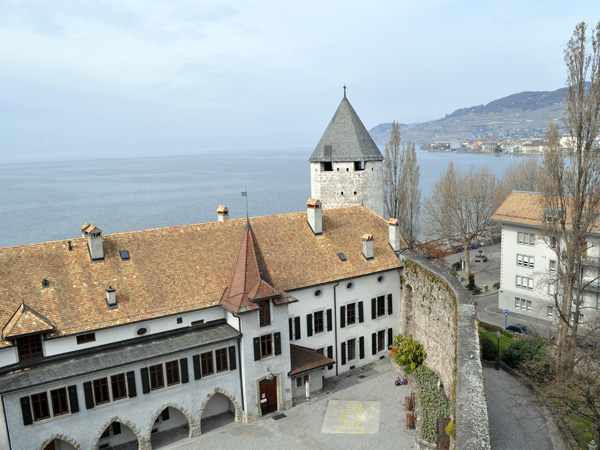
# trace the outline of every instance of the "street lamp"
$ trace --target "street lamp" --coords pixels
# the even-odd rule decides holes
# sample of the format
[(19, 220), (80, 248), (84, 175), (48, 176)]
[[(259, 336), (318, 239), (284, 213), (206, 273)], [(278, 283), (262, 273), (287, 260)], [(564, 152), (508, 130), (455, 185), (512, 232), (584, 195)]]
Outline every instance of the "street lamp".
[(504, 309), (503, 311), (505, 315), (505, 330), (507, 327), (507, 321), (508, 313), (511, 312), (507, 309)]
[(497, 338), (498, 342), (498, 347), (497, 358), (496, 362), (495, 369), (498, 370), (500, 369), (499, 362), (500, 342), (500, 340), (501, 334), (499, 330), (496, 333)]

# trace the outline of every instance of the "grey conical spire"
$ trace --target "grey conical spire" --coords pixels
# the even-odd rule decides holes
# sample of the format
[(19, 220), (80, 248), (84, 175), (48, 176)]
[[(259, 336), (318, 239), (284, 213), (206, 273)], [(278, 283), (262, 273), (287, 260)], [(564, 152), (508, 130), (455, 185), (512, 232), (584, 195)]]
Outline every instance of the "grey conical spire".
[(310, 162), (321, 162), (330, 161), (334, 162), (349, 161), (382, 161), (384, 158), (355, 111), (346, 97), (346, 90), (344, 85), (344, 97), (310, 158)]

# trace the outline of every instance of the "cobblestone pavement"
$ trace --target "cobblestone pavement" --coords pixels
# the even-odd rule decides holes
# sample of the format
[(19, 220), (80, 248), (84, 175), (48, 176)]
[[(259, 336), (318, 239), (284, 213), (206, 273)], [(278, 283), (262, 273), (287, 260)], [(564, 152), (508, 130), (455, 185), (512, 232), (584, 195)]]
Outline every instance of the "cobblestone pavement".
[(558, 430), (550, 414), (533, 394), (516, 379), (509, 374), (501, 370), (497, 371), (493, 368), (484, 368), (486, 393), (492, 440), (492, 449), (497, 450), (565, 450)]
[[(371, 448), (376, 449), (415, 449), (416, 432), (405, 428), (404, 396), (410, 395), (412, 385), (395, 387), (394, 382), (398, 375), (388, 357), (378, 362), (355, 370), (350, 374), (326, 380), (323, 391), (306, 405), (305, 400), (299, 401), (297, 405), (282, 412), (286, 416), (278, 420), (273, 420), (281, 411), (247, 424), (238, 424), (232, 423), (208, 432), (197, 438), (181, 440), (161, 449), (178, 450), (190, 450), (210, 448), (211, 450), (243, 448), (245, 450), (261, 450), (273, 448), (283, 448), (287, 450), (304, 449), (342, 449), (347, 450)], [(379, 422), (379, 431), (372, 434), (338, 434), (321, 432), (324, 417), (330, 400), (378, 402), (380, 407)]]

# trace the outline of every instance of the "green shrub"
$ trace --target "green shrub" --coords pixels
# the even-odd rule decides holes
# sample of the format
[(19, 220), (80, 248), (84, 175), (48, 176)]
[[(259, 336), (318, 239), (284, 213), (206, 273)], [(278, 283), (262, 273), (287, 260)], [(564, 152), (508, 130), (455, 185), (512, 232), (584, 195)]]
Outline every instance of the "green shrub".
[(458, 261), (452, 264), (452, 269), (454, 269), (456, 271), (461, 270), (462, 265), (460, 261)]
[(550, 357), (546, 341), (541, 339), (527, 338), (521, 338), (511, 343), (502, 353), (501, 357), (509, 366), (518, 370), (524, 374), (533, 378), (542, 378), (551, 376), (552, 372), (550, 361)]
[(478, 286), (474, 286), (471, 292), (473, 296), (474, 295), (478, 294), (480, 293), (482, 289)]
[(469, 283), (468, 281), (467, 289), (471, 291), (475, 286), (475, 279), (474, 274), (470, 273), (468, 277)]
[(452, 421), (448, 423), (445, 429), (446, 433), (453, 438), (455, 437), (455, 426), (453, 421)]
[(409, 366), (412, 371), (423, 362), (427, 355), (422, 344), (412, 338), (410, 333), (406, 339), (400, 334), (395, 336), (392, 344), (392, 348), (396, 348), (395, 359), (398, 364), (402, 366)]
[(480, 339), (481, 355), (483, 359), (488, 361), (492, 361), (496, 359), (498, 354), (497, 343), (492, 340), (491, 338), (484, 334), (480, 334)]
[(493, 285), (493, 286), (495, 289), (499, 289), (500, 287), (500, 282), (495, 282)]

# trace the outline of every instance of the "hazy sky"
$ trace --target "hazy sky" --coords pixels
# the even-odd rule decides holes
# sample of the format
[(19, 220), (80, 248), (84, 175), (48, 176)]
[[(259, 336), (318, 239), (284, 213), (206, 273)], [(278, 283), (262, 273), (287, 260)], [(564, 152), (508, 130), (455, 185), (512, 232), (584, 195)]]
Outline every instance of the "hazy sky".
[(359, 1), (115, 0), (85, 0), (20, 1), (0, 0), (0, 158), (18, 159), (43, 154), (60, 156), (197, 150), (213, 148), (314, 147), (342, 98), (344, 82), (348, 87), (348, 97), (368, 129), (380, 123), (396, 120), (407, 123), (435, 120), (462, 107), (483, 104), (503, 96), (527, 90), (553, 90), (564, 86), (565, 72), (562, 52), (577, 22), (584, 21), (594, 25), (600, 18), (599, 1), (482, 1), (417, 0)]

